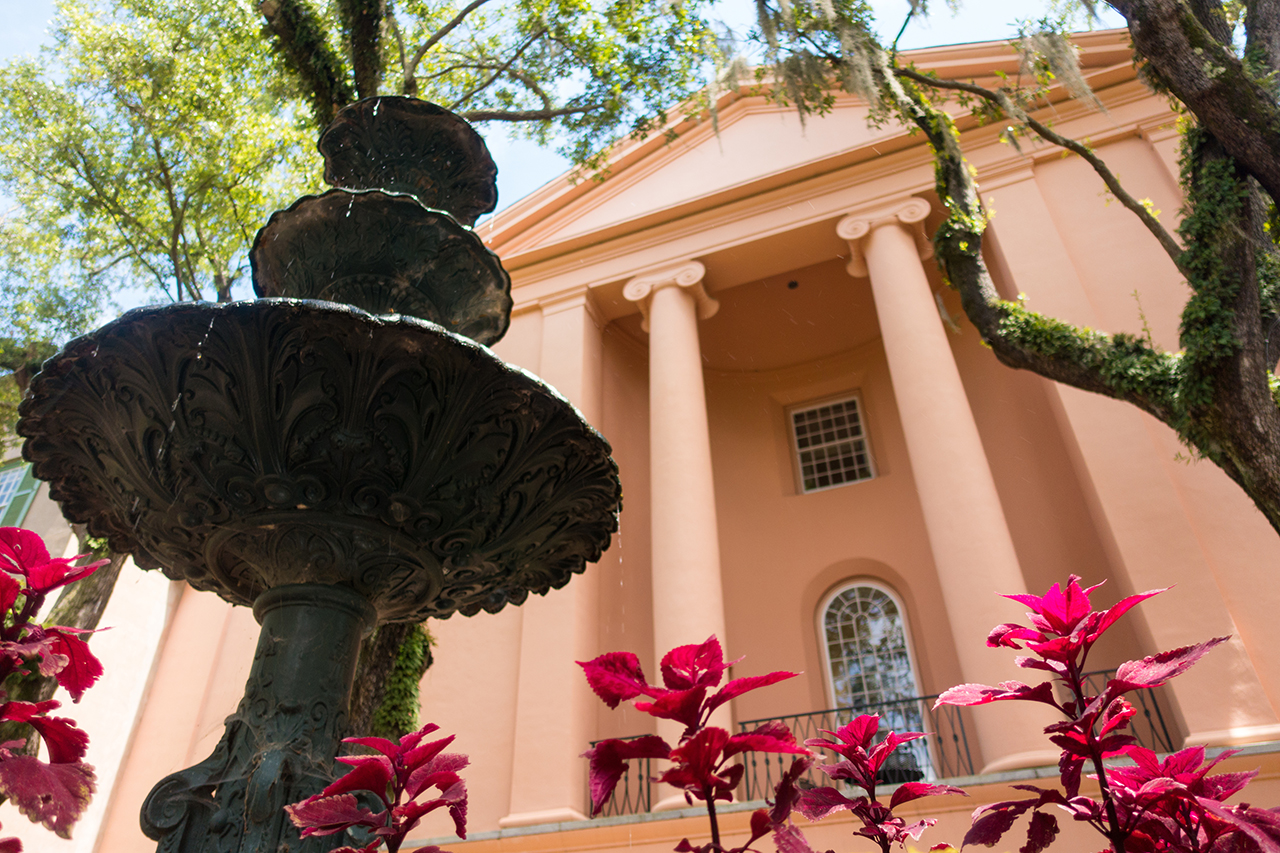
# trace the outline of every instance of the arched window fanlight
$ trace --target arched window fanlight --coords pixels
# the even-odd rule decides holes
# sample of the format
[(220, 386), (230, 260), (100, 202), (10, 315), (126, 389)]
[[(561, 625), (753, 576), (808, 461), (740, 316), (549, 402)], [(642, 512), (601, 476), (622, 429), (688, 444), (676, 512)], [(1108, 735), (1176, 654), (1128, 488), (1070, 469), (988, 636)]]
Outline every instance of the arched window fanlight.
[[(836, 590), (826, 601), (820, 612), (819, 632), (827, 663), (828, 683), (835, 707), (842, 710), (841, 725), (856, 714), (875, 713), (881, 715), (881, 731), (926, 731), (924, 710), (917, 698), (921, 692), (912, 659), (903, 606), (890, 589), (874, 582), (858, 581)], [(897, 768), (886, 766), (882, 772), (886, 782), (912, 781), (931, 776), (927, 747), (921, 740), (899, 747), (893, 758), (899, 759)]]

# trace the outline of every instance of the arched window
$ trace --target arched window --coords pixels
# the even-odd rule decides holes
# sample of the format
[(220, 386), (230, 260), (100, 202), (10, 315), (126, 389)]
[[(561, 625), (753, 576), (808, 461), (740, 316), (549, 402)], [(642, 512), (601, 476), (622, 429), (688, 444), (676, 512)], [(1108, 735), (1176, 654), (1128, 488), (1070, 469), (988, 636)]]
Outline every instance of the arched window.
[[(917, 698), (921, 693), (911, 656), (904, 610), (899, 600), (888, 588), (869, 581), (859, 581), (838, 589), (827, 599), (820, 612), (820, 638), (826, 655), (829, 684), (835, 707), (846, 710), (840, 720), (841, 725), (855, 714), (876, 713), (880, 715), (882, 731), (926, 731), (923, 708)], [(922, 742), (916, 741), (899, 748), (893, 757), (899, 759), (897, 768), (886, 766), (886, 781), (908, 781), (930, 775), (927, 750)]]

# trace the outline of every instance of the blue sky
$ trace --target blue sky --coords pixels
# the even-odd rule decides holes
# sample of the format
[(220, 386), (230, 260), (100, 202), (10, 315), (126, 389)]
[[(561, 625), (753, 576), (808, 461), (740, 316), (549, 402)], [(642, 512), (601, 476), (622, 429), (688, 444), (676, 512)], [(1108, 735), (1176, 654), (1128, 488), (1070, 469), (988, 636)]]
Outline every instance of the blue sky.
[[(1022, 0), (970, 0), (956, 16), (941, 0), (934, 0), (935, 11), (930, 18), (913, 20), (900, 42), (901, 47), (908, 48), (997, 39), (1011, 36), (1015, 32), (1017, 19), (1038, 16), (1040, 5)], [(567, 168), (567, 162), (555, 154), (526, 141), (508, 139), (501, 128), (489, 127), (482, 129), (499, 169), (500, 207), (506, 207), (557, 176)], [(0, 60), (16, 55), (36, 52), (46, 37), (48, 23), (55, 11), (53, 0), (0, 0), (5, 20), (0, 32)], [(908, 0), (873, 0), (883, 37), (891, 38), (901, 25), (909, 7)], [(748, 0), (721, 0), (717, 10), (732, 26), (746, 29), (753, 17), (753, 4)], [(1120, 26), (1123, 22), (1113, 12), (1103, 25)]]

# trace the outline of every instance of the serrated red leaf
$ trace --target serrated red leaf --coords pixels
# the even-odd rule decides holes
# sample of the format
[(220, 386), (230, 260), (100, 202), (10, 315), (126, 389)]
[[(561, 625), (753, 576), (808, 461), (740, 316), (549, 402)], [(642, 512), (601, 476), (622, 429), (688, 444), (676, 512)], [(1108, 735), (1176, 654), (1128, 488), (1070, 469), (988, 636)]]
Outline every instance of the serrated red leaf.
[(837, 811), (856, 808), (860, 803), (866, 803), (865, 798), (851, 799), (845, 796), (834, 788), (824, 786), (802, 791), (796, 809), (810, 821), (817, 821)]
[(1028, 831), (1026, 844), (1020, 848), (1020, 853), (1040, 853), (1051, 844), (1060, 830), (1055, 816), (1047, 812), (1037, 811), (1032, 814)]
[(369, 790), (386, 802), (388, 785), (394, 775), (390, 762), (385, 756), (343, 756), (340, 760), (351, 765), (356, 760), (360, 760), (350, 771), (326, 787), (319, 796), (329, 798), (357, 790)]
[(91, 651), (87, 643), (67, 630), (54, 626), (46, 632), (52, 643), (51, 649), (56, 654), (66, 658), (66, 662), (55, 674), (58, 684), (69, 692), (74, 702), (79, 702), (85, 690), (96, 682), (103, 672), (102, 664)]
[(4, 565), (4, 571), (25, 576), (31, 568), (49, 561), (50, 556), (43, 540), (38, 534), (26, 529), (14, 527), (0, 528), (0, 565)]
[(655, 689), (648, 684), (641, 669), (638, 657), (631, 652), (610, 652), (586, 662), (578, 661), (577, 664), (583, 668), (590, 687), (605, 704), (612, 709), (617, 707), (621, 702), (642, 695), (655, 695)]
[(783, 671), (777, 671), (765, 675), (746, 677), (733, 680), (707, 700), (705, 710), (709, 712), (729, 701), (752, 690), (771, 685), (790, 678), (796, 677), (798, 673)]
[(735, 662), (726, 663), (721, 646), (716, 636), (712, 635), (704, 643), (679, 646), (669, 651), (660, 661), (660, 673), (665, 687), (670, 690), (687, 690), (698, 687), (713, 687), (720, 683), (727, 668)]
[(628, 768), (627, 760), (639, 758), (667, 758), (671, 751), (670, 746), (658, 736), (651, 735), (630, 740), (610, 739), (602, 741), (583, 754), (589, 761), (589, 786), (593, 809), (593, 815), (598, 813), (611, 796), (616, 785)]
[(892, 794), (889, 807), (890, 811), (905, 803), (923, 797), (956, 794), (968, 796), (967, 792), (960, 788), (947, 785), (918, 782), (907, 782), (900, 785)]
[(1117, 668), (1115, 676), (1107, 685), (1107, 695), (1113, 697), (1134, 689), (1155, 687), (1184, 672), (1197, 662), (1207, 651), (1228, 640), (1228, 635), (1193, 645), (1167, 651), (1135, 661), (1128, 661)]
[(285, 806), (284, 810), (294, 825), (302, 830), (302, 837), (333, 835), (355, 826), (374, 828), (382, 826), (385, 821), (385, 812), (376, 814), (366, 807), (360, 806), (355, 795), (350, 793), (343, 793), (335, 796), (317, 795), (295, 804)]
[(74, 763), (85, 756), (88, 745), (88, 734), (76, 727), (74, 720), (52, 717), (36, 716), (29, 719), (28, 723), (33, 726), (43, 739), (51, 763), (56, 764)]
[(0, 760), (0, 794), (10, 799), (22, 814), (34, 822), (42, 824), (60, 837), (69, 838), (72, 827), (86, 808), (95, 789), (95, 776), (92, 767), (81, 762), (50, 764), (31, 756), (19, 755)]

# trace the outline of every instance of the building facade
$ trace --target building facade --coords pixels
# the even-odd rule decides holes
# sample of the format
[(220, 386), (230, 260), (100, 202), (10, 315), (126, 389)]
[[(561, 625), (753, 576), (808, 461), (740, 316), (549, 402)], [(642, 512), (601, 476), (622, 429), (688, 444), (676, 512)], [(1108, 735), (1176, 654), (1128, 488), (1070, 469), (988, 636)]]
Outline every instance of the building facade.
[[(923, 801), (919, 812), (945, 818), (925, 842), (958, 841), (976, 802), (1004, 798), (1003, 781), (1049, 774), (1057, 756), (1037, 730), (1049, 720), (1019, 707), (989, 707), (942, 719), (921, 699), (959, 683), (1019, 678), (1010, 654), (984, 647), (988, 630), (1023, 613), (997, 593), (1041, 592), (1073, 573), (1098, 583), (1103, 605), (1136, 591), (1175, 586), (1133, 612), (1095, 653), (1096, 668), (1230, 633), (1232, 640), (1156, 695), (1143, 731), (1164, 745), (1247, 746), (1237, 765), (1264, 768), (1252, 802), (1280, 804), (1280, 595), (1271, 579), (1280, 564), (1280, 541), (1242, 493), (1211, 463), (1188, 461), (1173, 432), (1133, 407), (1002, 367), (982, 344), (932, 262), (929, 236), (944, 216), (933, 190), (933, 160), (923, 140), (894, 125), (868, 127), (866, 104), (842, 95), (829, 115), (801, 120), (790, 109), (745, 91), (721, 99), (718, 123), (677, 121), (670, 135), (620, 145), (605, 182), (557, 180), (477, 227), (514, 278), (512, 328), (494, 350), (560, 389), (612, 443), (626, 493), (620, 528), (602, 561), (562, 589), (498, 613), (431, 623), (436, 661), (422, 682), (422, 720), (438, 723), (470, 757), (470, 840), (450, 850), (666, 849), (705, 830), (685, 803), (633, 780), (624, 814), (587, 821), (585, 750), (592, 740), (666, 731), (632, 708), (610, 711), (590, 693), (575, 662), (612, 650), (636, 651), (649, 674), (665, 649), (719, 635), (740, 676), (789, 669), (801, 676), (734, 700), (724, 725), (783, 717), (797, 727), (834, 725), (830, 708), (879, 709), (894, 726), (931, 730), (934, 743), (904, 757), (903, 778), (967, 778), (975, 800)], [(1000, 141), (1000, 130), (961, 116), (962, 142), (994, 217), (983, 249), (1002, 295), (1081, 326), (1145, 334), (1174, 351), (1186, 289), (1168, 258), (1081, 159), (1026, 141), (1020, 150)], [(149, 848), (136, 823), (140, 803), (154, 781), (209, 754), (240, 695), (257, 634), (251, 613), (149, 575), (107, 611), (135, 631), (132, 662), (106, 660), (105, 709), (83, 712), (92, 738), (119, 744), (100, 759), (100, 798), (72, 842), (43, 840), (31, 849), (122, 852)], [(1045, 112), (1060, 133), (1088, 140), (1137, 198), (1149, 198), (1168, 226), (1179, 210), (1176, 116), (1135, 77), (1124, 31), (1079, 36), (1084, 71), (1107, 110), (1093, 111), (1055, 91)], [(965, 79), (1017, 72), (1017, 55), (1003, 42), (913, 51), (917, 66)], [(816, 844), (849, 849), (848, 824), (834, 819), (817, 830)], [(418, 841), (444, 844), (445, 822), (426, 822)], [(1061, 844), (1092, 851), (1098, 842), (1067, 831)], [(748, 799), (760, 798), (767, 768), (755, 767)], [(727, 813), (730, 832), (743, 828), (745, 811)]]

